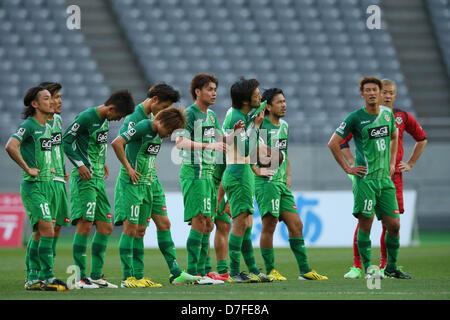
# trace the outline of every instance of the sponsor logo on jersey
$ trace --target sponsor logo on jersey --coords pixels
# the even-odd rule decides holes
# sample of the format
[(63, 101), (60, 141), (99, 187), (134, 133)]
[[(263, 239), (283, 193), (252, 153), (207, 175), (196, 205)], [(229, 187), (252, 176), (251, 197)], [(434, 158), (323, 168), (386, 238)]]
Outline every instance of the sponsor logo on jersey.
[(70, 223), (70, 218), (66, 217), (64, 220), (65, 223)]
[(71, 129), (72, 132), (77, 132), (79, 128), (80, 127), (78, 123), (74, 123), (74, 124)]
[(167, 212), (167, 207), (166, 206), (162, 206), (162, 212)]
[(370, 140), (371, 139), (375, 139), (389, 136), (389, 128), (386, 124), (385, 126), (381, 126), (373, 128), (369, 128), (368, 131)]
[(52, 147), (52, 139), (48, 138), (41, 138), (40, 141), (41, 147), (41, 151), (51, 151)]
[(130, 121), (128, 125), (128, 130), (134, 127), (135, 126), (135, 122)]
[(202, 135), (204, 140), (207, 140), (215, 137), (215, 128), (212, 126), (204, 126), (206, 127), (202, 127)]
[(344, 130), (346, 126), (346, 123), (344, 122), (342, 122), (339, 127), (338, 127), (336, 131), (342, 134), (344, 133)]
[(403, 121), (403, 118), (401, 116), (397, 116), (395, 120), (397, 125), (401, 125)]
[(110, 213), (109, 213), (106, 215), (107, 219), (111, 219), (112, 218), (112, 214)]
[(156, 155), (158, 154), (160, 150), (161, 144), (151, 143), (149, 143), (145, 152), (145, 154), (150, 155)]
[(280, 149), (281, 150), (286, 150), (287, 148), (287, 139), (280, 139), (275, 141), (275, 145), (274, 145), (275, 147)]
[(96, 137), (96, 144), (103, 144), (107, 143), (108, 139), (108, 131), (100, 131), (102, 132), (97, 132)]
[(52, 136), (52, 145), (61, 145), (62, 143), (62, 135), (59, 131), (58, 133), (53, 133)]

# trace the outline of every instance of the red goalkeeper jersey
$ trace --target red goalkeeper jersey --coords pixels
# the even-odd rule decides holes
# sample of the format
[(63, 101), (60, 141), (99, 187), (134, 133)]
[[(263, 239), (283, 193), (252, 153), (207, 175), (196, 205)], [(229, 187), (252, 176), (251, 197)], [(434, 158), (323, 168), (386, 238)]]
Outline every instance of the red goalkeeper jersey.
[[(395, 118), (396, 125), (398, 129), (398, 147), (396, 159), (396, 172), (401, 172), (399, 164), (402, 160), (404, 155), (403, 140), (404, 133), (405, 131), (411, 135), (417, 142), (427, 139), (426, 133), (411, 113), (394, 107), (393, 110)], [(340, 145), (341, 149), (349, 147), (349, 142), (352, 138), (352, 134), (351, 133), (342, 141)]]

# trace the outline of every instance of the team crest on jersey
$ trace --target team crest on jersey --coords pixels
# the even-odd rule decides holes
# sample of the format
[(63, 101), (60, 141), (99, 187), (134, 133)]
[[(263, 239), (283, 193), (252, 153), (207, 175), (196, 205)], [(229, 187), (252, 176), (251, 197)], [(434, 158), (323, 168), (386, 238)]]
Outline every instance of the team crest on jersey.
[(386, 137), (389, 135), (389, 127), (387, 126), (378, 126), (380, 127), (370, 128), (368, 130), (370, 140), (371, 139), (375, 139), (379, 138)]
[(24, 134), (26, 131), (26, 129), (24, 128), (19, 128), (19, 129), (16, 134), (18, 137), (22, 139)]
[(403, 118), (401, 116), (397, 116), (395, 120), (397, 125), (401, 125), (403, 121)]
[(52, 147), (52, 139), (48, 138), (41, 138), (40, 141), (41, 147), (41, 151), (51, 151)]
[(62, 143), (62, 136), (60, 132), (56, 133), (53, 133), (52, 136), (52, 145), (61, 145)]
[(389, 114), (385, 114), (384, 117), (384, 118), (388, 123), (390, 120), (390, 118)]
[(215, 123), (215, 118), (211, 115), (210, 114), (210, 119), (212, 123)]
[(161, 144), (149, 143), (145, 152), (145, 154), (150, 155), (156, 155), (158, 154), (160, 150)]
[(103, 144), (107, 143), (108, 139), (108, 131), (100, 131), (102, 132), (97, 132), (96, 139), (96, 144)]

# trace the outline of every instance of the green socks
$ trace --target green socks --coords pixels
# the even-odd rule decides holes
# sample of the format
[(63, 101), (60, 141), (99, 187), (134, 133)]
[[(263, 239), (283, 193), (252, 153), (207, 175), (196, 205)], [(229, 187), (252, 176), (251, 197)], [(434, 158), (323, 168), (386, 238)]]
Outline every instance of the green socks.
[(119, 242), (119, 253), (122, 267), (123, 275), (123, 280), (133, 276), (133, 247), (134, 237), (128, 235), (124, 233), (122, 233)]
[(40, 266), (39, 279), (44, 280), (54, 278), (53, 269), (54, 260), (53, 257), (53, 252), (52, 248), (53, 238), (45, 237), (40, 237), (38, 248), (38, 253), (40, 262)]
[(31, 236), (27, 246), (26, 260), (27, 274), (27, 279), (33, 281), (33, 280), (37, 280), (39, 277), (40, 264), (38, 248), (39, 246), (39, 242), (35, 241), (32, 236)]
[(137, 238), (139, 237), (134, 237), (133, 240), (132, 258), (133, 264), (133, 276), (138, 280), (143, 278), (144, 276), (144, 239), (143, 237)]
[(109, 237), (108, 235), (105, 235), (98, 232), (95, 232), (92, 244), (92, 248), (91, 255), (92, 259), (91, 268), (91, 278), (95, 280), (96, 279), (100, 279), (102, 276), (102, 271), (104, 263), (104, 257)]
[(56, 247), (58, 239), (56, 236), (55, 238), (53, 238), (52, 248), (54, 259), (56, 256)]
[(180, 275), (182, 271), (177, 263), (175, 246), (172, 239), (170, 230), (165, 231), (157, 231), (157, 240), (159, 248), (165, 259), (168, 266), (171, 274), (176, 277)]
[(357, 245), (365, 272), (367, 272), (367, 270), (371, 264), (371, 245), (370, 234), (362, 231), (358, 228), (357, 237)]
[(261, 255), (263, 259), (267, 275), (268, 274), (274, 269), (274, 250), (273, 248), (269, 249), (265, 248), (260, 248)]
[(186, 247), (187, 245), (187, 273), (194, 275), (198, 275), (198, 269), (197, 271), (199, 261), (201, 248), (202, 246), (203, 234), (191, 228), (190, 232), (188, 237)]
[(299, 237), (292, 237), (294, 238), (289, 238), (290, 247), (295, 257), (301, 274), (303, 274), (307, 273), (311, 271), (311, 268), (309, 266), (308, 261), (305, 244), (304, 243), (304, 239)]
[(87, 260), (86, 255), (88, 240), (88, 236), (80, 235), (82, 234), (75, 233), (73, 243), (73, 255), (74, 263), (80, 270), (80, 279), (86, 278), (86, 268)]
[(225, 258), (225, 260), (219, 260), (217, 263), (217, 272), (220, 274), (224, 274), (228, 272), (228, 262)]
[(246, 230), (243, 238), (241, 250), (244, 260), (250, 272), (254, 273), (256, 275), (260, 273), (260, 271), (255, 262), (254, 249), (253, 247), (251, 238), (252, 226), (251, 226), (246, 229)]
[(210, 234), (211, 233), (203, 234), (203, 235), (201, 243), (201, 247), (197, 269), (198, 274), (205, 276), (206, 274), (205, 266), (207, 262), (209, 247), (209, 243)]
[(385, 241), (387, 253), (387, 261), (386, 270), (391, 271), (393, 271), (397, 269), (397, 262), (400, 245), (400, 239), (398, 236), (397, 238), (390, 236), (388, 232), (386, 232)]
[(230, 233), (229, 240), (229, 246), (230, 268), (230, 275), (233, 276), (238, 275), (240, 272), (240, 258), (243, 239), (243, 237), (240, 237)]

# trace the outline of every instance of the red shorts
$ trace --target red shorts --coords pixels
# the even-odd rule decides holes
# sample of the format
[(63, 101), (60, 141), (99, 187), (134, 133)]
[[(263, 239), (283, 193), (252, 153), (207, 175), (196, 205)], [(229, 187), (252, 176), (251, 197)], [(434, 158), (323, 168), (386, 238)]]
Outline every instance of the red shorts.
[(404, 213), (403, 193), (403, 173), (401, 172), (397, 172), (392, 176), (392, 180), (395, 186), (396, 190), (396, 196), (400, 214)]

